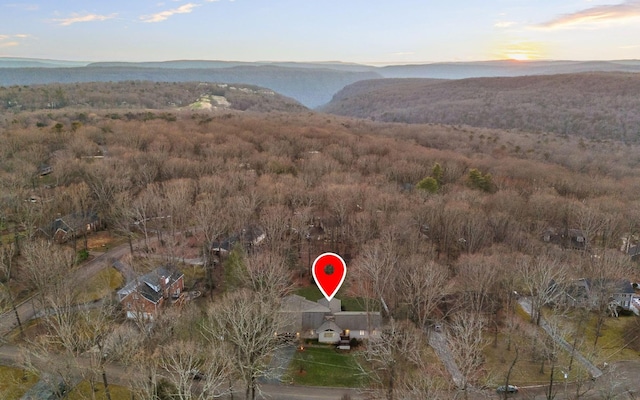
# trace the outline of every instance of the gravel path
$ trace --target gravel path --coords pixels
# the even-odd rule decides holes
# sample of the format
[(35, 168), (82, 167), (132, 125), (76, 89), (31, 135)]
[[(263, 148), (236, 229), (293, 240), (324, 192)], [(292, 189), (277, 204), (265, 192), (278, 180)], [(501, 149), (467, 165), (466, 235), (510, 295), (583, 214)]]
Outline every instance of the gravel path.
[(295, 346), (289, 345), (284, 347), (277, 349), (270, 362), (268, 369), (268, 375), (265, 377), (260, 379), (261, 383), (264, 383), (274, 385), (278, 385), (282, 383), (282, 378), (292, 360), (296, 350)]
[(454, 383), (458, 388), (462, 388), (464, 382), (464, 378), (457, 365), (452, 355), (447, 342), (445, 334), (441, 332), (437, 332), (432, 330), (433, 331), (427, 333), (429, 344), (432, 348), (451, 376)]

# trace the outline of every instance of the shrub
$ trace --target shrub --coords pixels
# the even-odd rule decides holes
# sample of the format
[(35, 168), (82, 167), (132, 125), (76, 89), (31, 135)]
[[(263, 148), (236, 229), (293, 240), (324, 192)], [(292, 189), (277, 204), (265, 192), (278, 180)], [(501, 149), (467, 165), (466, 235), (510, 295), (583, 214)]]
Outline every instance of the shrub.
[(78, 251), (77, 256), (77, 262), (80, 263), (87, 260), (89, 257), (89, 251), (86, 249), (82, 249)]
[(418, 189), (423, 190), (433, 194), (437, 193), (439, 189), (439, 185), (437, 180), (435, 178), (431, 177), (427, 177), (423, 179), (416, 185), (417, 190)]

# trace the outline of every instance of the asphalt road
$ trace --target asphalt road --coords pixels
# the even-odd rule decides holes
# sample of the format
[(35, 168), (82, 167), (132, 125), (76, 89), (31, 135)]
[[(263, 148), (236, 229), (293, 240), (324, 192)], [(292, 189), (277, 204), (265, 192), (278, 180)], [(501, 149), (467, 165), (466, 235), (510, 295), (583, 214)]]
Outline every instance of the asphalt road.
[[(72, 279), (76, 282), (80, 283), (88, 281), (90, 279), (103, 269), (111, 265), (110, 260), (120, 258), (126, 254), (129, 250), (128, 244), (124, 244), (116, 247), (83, 264), (73, 272)], [(17, 327), (17, 321), (13, 310), (9, 310), (0, 316), (0, 337), (4, 337), (10, 332)], [(19, 314), (21, 322), (25, 323), (36, 316), (36, 310), (33, 301), (33, 297), (16, 306)]]

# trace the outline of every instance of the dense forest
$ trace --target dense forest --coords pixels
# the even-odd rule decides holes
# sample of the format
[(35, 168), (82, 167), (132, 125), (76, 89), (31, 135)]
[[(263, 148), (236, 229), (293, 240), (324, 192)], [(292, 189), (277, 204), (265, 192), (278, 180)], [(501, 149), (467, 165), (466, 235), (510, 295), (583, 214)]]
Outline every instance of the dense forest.
[(562, 135), (572, 135), (592, 139), (638, 142), (640, 138), (640, 117), (637, 112), (640, 102), (636, 94), (640, 88), (640, 75), (633, 73), (584, 73), (502, 78), (478, 78), (448, 81), (412, 79), (404, 80), (373, 80), (354, 83), (335, 95), (331, 103), (321, 109), (325, 112), (389, 122), (463, 124), (480, 127), (504, 129), (516, 129), (528, 132), (550, 132)]
[(165, 109), (169, 110), (209, 108), (207, 103), (212, 107), (245, 111), (299, 111), (307, 109), (296, 101), (285, 97), (267, 89), (249, 85), (233, 85), (218, 83), (161, 83), (145, 81), (128, 81), (124, 82), (102, 82), (0, 87), (0, 110), (15, 112), (26, 111), (68, 109), (92, 109), (119, 109), (124, 110)]
[[(0, 148), (0, 231), (2, 235), (2, 307), (8, 311), (14, 300), (35, 293), (38, 305), (61, 311), (42, 318), (40, 327), (14, 342), (44, 358), (50, 353), (76, 363), (87, 350), (98, 346), (106, 355), (92, 362), (92, 381), (106, 375), (105, 364), (116, 363), (147, 374), (165, 367), (176, 380), (196, 364), (210, 372), (212, 391), (224, 392), (231, 381), (242, 380), (251, 396), (274, 348), (274, 320), (281, 297), (309, 284), (309, 261), (325, 250), (342, 254), (349, 265), (344, 294), (383, 312), (387, 323), (384, 341), (363, 347), (360, 363), (369, 376), (367, 388), (377, 398), (450, 398), (454, 385), (445, 377), (444, 368), (428, 354), (425, 329), (437, 322), (450, 326), (450, 349), (465, 379), (457, 389), (502, 384), (514, 366), (533, 371), (514, 375), (515, 382), (531, 374), (553, 384), (555, 367), (568, 360), (537, 328), (542, 315), (555, 327), (563, 321), (575, 349), (589, 351), (595, 362), (628, 355), (597, 341), (608, 326), (609, 304), (599, 305), (587, 314), (572, 311), (547, 289), (552, 281), (558, 286), (582, 278), (598, 281), (639, 280), (638, 267), (620, 249), (623, 239), (635, 243), (640, 232), (640, 149), (637, 144), (588, 139), (596, 130), (579, 135), (537, 132), (573, 107), (563, 104), (564, 89), (550, 99), (544, 87), (564, 88), (578, 103), (613, 113), (630, 112), (635, 76), (596, 74), (577, 79), (592, 90), (579, 96), (569, 77), (474, 80), (447, 83), (400, 81), (404, 91), (414, 86), (414, 93), (393, 101), (395, 82), (364, 82), (366, 89), (349, 88), (334, 101), (368, 97), (373, 104), (399, 110), (412, 95), (417, 107), (439, 97), (432, 110), (440, 110), (446, 96), (469, 96), (470, 108), (494, 98), (486, 117), (514, 118), (520, 107), (550, 113), (532, 133), (457, 125), (383, 122), (383, 113), (375, 121), (317, 113), (256, 87), (240, 95), (229, 87), (205, 86), (211, 96), (223, 96), (232, 104), (244, 101), (248, 110), (262, 110), (258, 103), (274, 97), (279, 100), (272, 112), (179, 108), (203, 96), (199, 84), (163, 85), (143, 82), (1, 88)], [(39, 229), (60, 215), (97, 213), (111, 235), (130, 241), (145, 241), (144, 250), (131, 248), (130, 262), (139, 269), (154, 251), (178, 255), (182, 247), (204, 248), (251, 225), (260, 225), (267, 237), (258, 251), (235, 253), (222, 263), (204, 266), (219, 269), (201, 302), (186, 305), (180, 315), (172, 313), (151, 330), (132, 327), (100, 308), (83, 319), (73, 318), (74, 290), (64, 278), (76, 261), (72, 248), (42, 241)], [(253, 333), (263, 332), (264, 347), (254, 348), (239, 341), (215, 341), (220, 337), (234, 337), (231, 328), (242, 317)], [(187, 374), (187, 380), (164, 383), (185, 398), (206, 398)], [(630, 319), (616, 337), (637, 355), (637, 321)], [(513, 293), (522, 293), (532, 300), (531, 325), (516, 309)], [(160, 393), (155, 380), (130, 383), (138, 398)], [(175, 358), (205, 348), (210, 356), (189, 363)], [(445, 117), (462, 112), (466, 105), (450, 100)], [(580, 230), (587, 244), (575, 247), (568, 234)], [(562, 241), (544, 240), (550, 230), (564, 234)], [(200, 242), (175, 239), (183, 231)], [(527, 99), (527, 104), (510, 102), (512, 95)], [(407, 115), (423, 115), (423, 110), (407, 108)], [(145, 222), (162, 217), (162, 227)], [(604, 99), (604, 86), (612, 83), (610, 95)], [(508, 103), (515, 113), (499, 113)], [(150, 237), (158, 235), (158, 245), (148, 245)], [(619, 133), (606, 133), (599, 139), (619, 137)], [(75, 338), (76, 328), (89, 333)], [(586, 378), (578, 373), (574, 379), (581, 384)], [(615, 108), (605, 99), (616, 99)]]

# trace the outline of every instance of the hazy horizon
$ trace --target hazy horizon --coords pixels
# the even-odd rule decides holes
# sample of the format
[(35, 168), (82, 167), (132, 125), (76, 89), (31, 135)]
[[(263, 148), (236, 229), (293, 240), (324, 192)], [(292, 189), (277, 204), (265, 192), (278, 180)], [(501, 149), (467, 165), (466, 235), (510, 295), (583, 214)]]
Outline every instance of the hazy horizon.
[(26, 57), (0, 56), (0, 60), (30, 61), (39, 62), (84, 64), (101, 63), (159, 63), (182, 62), (210, 62), (258, 64), (264, 63), (265, 64), (291, 63), (296, 64), (334, 64), (357, 65), (376, 67), (410, 65), (449, 64), (463, 63), (471, 64), (494, 63), (505, 62), (515, 64), (558, 63), (605, 62), (640, 62), (640, 58), (631, 59), (587, 59), (583, 60), (569, 59), (545, 59), (525, 60), (503, 59), (493, 59), (462, 61), (441, 61), (387, 62), (354, 62), (338, 60), (311, 60), (307, 61), (285, 60), (258, 60), (246, 61), (227, 59), (174, 59), (142, 60), (132, 61), (115, 59), (103, 60), (79, 60), (48, 58)]

